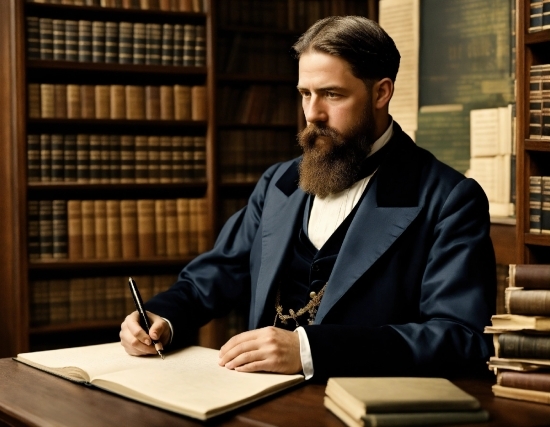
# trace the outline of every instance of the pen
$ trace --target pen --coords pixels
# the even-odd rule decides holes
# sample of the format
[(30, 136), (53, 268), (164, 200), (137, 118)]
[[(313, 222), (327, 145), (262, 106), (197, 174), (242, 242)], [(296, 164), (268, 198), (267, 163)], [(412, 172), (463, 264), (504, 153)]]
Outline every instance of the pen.
[[(147, 316), (143, 307), (143, 302), (140, 294), (136, 284), (132, 277), (129, 277), (129, 285), (136, 308), (138, 312), (145, 327), (147, 333), (149, 334), (150, 329), (149, 322)], [(157, 352), (162, 359), (164, 359), (163, 350), (162, 344), (152, 339), (154, 345)]]

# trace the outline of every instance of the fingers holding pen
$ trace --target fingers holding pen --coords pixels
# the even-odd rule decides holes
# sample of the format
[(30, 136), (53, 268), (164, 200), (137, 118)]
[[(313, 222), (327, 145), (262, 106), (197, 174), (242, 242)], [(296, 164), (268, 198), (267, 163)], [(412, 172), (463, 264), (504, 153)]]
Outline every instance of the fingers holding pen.
[(134, 311), (127, 316), (121, 326), (121, 330), (119, 335), (121, 340), (121, 344), (125, 349), (128, 354), (136, 356), (151, 354), (155, 354), (156, 350), (152, 345), (151, 337), (145, 332), (139, 323), (139, 315), (137, 311)]

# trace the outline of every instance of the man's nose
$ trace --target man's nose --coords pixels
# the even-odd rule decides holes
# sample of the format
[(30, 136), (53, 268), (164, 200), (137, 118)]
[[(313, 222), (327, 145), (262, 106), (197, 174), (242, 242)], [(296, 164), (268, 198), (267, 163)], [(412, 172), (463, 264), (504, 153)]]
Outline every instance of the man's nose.
[(312, 97), (306, 105), (304, 105), (304, 112), (307, 123), (311, 123), (326, 122), (328, 119), (328, 115), (320, 98), (318, 97)]

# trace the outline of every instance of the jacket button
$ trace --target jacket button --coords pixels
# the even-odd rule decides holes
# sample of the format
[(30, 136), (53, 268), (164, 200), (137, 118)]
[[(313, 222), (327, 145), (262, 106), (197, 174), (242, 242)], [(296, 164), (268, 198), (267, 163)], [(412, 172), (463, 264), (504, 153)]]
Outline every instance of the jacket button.
[(316, 293), (316, 292), (311, 291), (309, 295), (312, 300), (317, 294)]

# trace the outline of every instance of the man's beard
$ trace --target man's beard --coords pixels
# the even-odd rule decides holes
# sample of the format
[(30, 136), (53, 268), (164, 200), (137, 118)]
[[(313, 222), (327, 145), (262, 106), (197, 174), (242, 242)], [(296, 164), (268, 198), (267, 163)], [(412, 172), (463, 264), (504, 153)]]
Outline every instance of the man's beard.
[[(367, 107), (359, 123), (343, 134), (330, 127), (322, 126), (312, 123), (298, 134), (298, 142), (303, 151), (303, 157), (299, 167), (300, 178), (299, 185), (302, 190), (323, 199), (330, 194), (336, 194), (352, 186), (358, 179), (362, 163), (371, 151), (374, 140), (374, 119), (371, 112)], [(323, 147), (319, 146), (318, 137), (323, 139)]]

